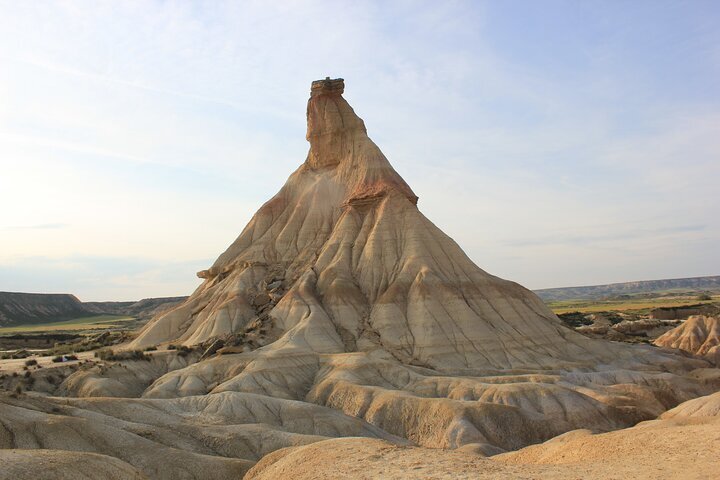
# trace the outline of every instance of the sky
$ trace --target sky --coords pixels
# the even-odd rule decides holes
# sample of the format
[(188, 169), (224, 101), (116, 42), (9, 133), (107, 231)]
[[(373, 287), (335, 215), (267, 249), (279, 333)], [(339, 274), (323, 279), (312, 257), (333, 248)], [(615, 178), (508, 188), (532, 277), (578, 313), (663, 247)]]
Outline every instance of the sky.
[(549, 0), (441, 1), (162, 1), (0, 1), (0, 291), (69, 292), (84, 300), (124, 300), (189, 294), (200, 284), (194, 272), (208, 267), (237, 236), (253, 214), (306, 158), (305, 107), (312, 79), (344, 77), (345, 97), (366, 123), (369, 135), (418, 195), (420, 210), (455, 240), (482, 269), (534, 289), (541, 288), (720, 274), (720, 1), (553, 1)]

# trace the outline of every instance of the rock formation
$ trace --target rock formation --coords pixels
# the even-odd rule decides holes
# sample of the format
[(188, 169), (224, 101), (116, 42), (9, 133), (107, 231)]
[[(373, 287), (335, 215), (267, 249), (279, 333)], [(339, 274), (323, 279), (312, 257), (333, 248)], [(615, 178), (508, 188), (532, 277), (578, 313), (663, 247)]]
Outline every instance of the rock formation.
[[(364, 124), (343, 97), (344, 81), (327, 79), (313, 83), (307, 109), (309, 153), (278, 194), (261, 207), (243, 231), (211, 267), (197, 274), (205, 281), (184, 303), (152, 319), (126, 349), (161, 348), (147, 359), (120, 361), (78, 370), (41, 398), (28, 393), (0, 399), (0, 448), (64, 448), (114, 456), (153, 478), (208, 478), (236, 478), (264, 456), (266, 467), (288, 447), (306, 446), (308, 456), (327, 449), (318, 442), (370, 442), (371, 450), (417, 446), (462, 450), (438, 458), (441, 466), (460, 455), (492, 455), (525, 447), (578, 428), (607, 431), (655, 418), (678, 403), (715, 391), (720, 379), (707, 372), (708, 362), (647, 346), (632, 346), (588, 338), (565, 327), (536, 295), (519, 285), (484, 272), (417, 209), (418, 198), (368, 136)], [(259, 473), (257, 478), (295, 477), (292, 463)], [(423, 448), (415, 461), (432, 458)], [(349, 436), (370, 440), (332, 440)], [(110, 398), (119, 391), (128, 398)]]
[(495, 277), (478, 268), (451, 239), (434, 225), (417, 209), (417, 197), (392, 167), (368, 136), (364, 124), (343, 97), (343, 80), (314, 81), (307, 109), (307, 138), (311, 146), (306, 160), (277, 194), (260, 209), (234, 243), (200, 276), (206, 280), (182, 306), (150, 322), (132, 345), (135, 349), (170, 341), (193, 345), (230, 335), (250, 333), (253, 329), (265, 330), (257, 344), (273, 343), (271, 350), (300, 349), (317, 354), (383, 351), (402, 363), (446, 371), (515, 369), (553, 366), (610, 360), (621, 353), (568, 331), (533, 293), (514, 283)]
[[(298, 480), (344, 478), (370, 480), (375, 478), (410, 479), (417, 478), (491, 480), (514, 478), (567, 480), (582, 478), (626, 479), (709, 479), (720, 467), (720, 457), (714, 454), (720, 437), (720, 417), (717, 410), (708, 409), (689, 415), (677, 415), (667, 419), (645, 422), (632, 428), (596, 435), (586, 429), (573, 431), (541, 444), (527, 447), (518, 451), (487, 458), (468, 447), (451, 451), (394, 445), (378, 439), (332, 439), (308, 445), (283, 449), (266, 456), (247, 473), (245, 480), (269, 480), (279, 478), (292, 478)], [(691, 403), (718, 404), (717, 399), (702, 397), (673, 409), (682, 412)]]
[(654, 344), (658, 346), (683, 350), (704, 357), (720, 366), (720, 316), (715, 316), (711, 317), (707, 316), (691, 316), (683, 323), (674, 329), (657, 338)]

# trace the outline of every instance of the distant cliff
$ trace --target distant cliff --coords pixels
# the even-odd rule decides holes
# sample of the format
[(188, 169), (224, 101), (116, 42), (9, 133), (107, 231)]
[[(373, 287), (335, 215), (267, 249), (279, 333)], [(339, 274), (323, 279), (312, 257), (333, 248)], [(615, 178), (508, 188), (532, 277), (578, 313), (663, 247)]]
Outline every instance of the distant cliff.
[(51, 321), (59, 321), (93, 315), (73, 294), (40, 294), (28, 293), (0, 292), (0, 326), (6, 326), (43, 323)]
[(148, 318), (181, 302), (188, 297), (147, 298), (139, 301), (119, 302), (82, 302), (72, 294), (46, 294), (11, 292), (0, 292), (0, 326), (7, 326), (28, 325), (55, 322), (89, 316), (105, 314), (124, 315), (140, 318)]
[(689, 292), (710, 291), (720, 291), (720, 276), (708, 276), (677, 279), (667, 279), (618, 283), (602, 285), (555, 288), (535, 290), (536, 294), (546, 301), (556, 301), (578, 299), (585, 299), (592, 300), (623, 295), (628, 295), (644, 293), (654, 293), (668, 291), (685, 291)]
[(149, 318), (160, 312), (171, 308), (187, 299), (186, 295), (178, 297), (145, 298), (139, 301), (121, 302), (85, 302), (83, 305), (89, 310), (98, 314), (112, 314), (133, 316), (139, 318)]

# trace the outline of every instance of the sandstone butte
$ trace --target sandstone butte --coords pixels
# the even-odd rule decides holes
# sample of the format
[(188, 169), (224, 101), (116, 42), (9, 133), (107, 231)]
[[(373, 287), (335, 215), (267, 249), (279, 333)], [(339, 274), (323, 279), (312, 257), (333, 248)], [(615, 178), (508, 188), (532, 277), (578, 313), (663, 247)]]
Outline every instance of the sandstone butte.
[[(365, 125), (343, 97), (343, 79), (313, 81), (307, 108), (308, 157), (276, 195), (264, 204), (229, 248), (207, 270), (197, 273), (204, 281), (184, 303), (152, 319), (125, 349), (161, 348), (148, 360), (115, 361), (76, 371), (58, 384), (39, 378), (37, 390), (46, 392), (0, 396), (0, 478), (75, 478), (80, 475), (108, 478), (212, 479), (259, 478), (710, 478), (720, 466), (717, 454), (720, 372), (706, 359), (646, 345), (630, 345), (588, 338), (566, 328), (535, 294), (519, 285), (484, 272), (455, 243), (419, 211), (418, 198), (368, 136)], [(171, 344), (195, 348), (191, 353), (162, 348)]]

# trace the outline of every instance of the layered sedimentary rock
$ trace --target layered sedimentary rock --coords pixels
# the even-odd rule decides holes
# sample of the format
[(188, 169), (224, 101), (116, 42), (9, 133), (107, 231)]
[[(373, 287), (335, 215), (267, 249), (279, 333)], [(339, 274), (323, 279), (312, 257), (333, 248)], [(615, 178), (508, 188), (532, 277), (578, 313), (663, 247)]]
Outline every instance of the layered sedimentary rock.
[(327, 405), (423, 445), (445, 448), (477, 443), (511, 450), (583, 426), (608, 430), (653, 417), (679, 402), (707, 392), (707, 386), (680, 377), (688, 370), (708, 364), (658, 353), (647, 347), (634, 348), (587, 338), (564, 327), (536, 295), (519, 285), (487, 273), (474, 264), (457, 244), (418, 211), (418, 198), (368, 136), (364, 123), (343, 98), (343, 80), (314, 81), (307, 109), (307, 138), (311, 146), (306, 160), (274, 197), (262, 206), (236, 240), (200, 277), (206, 280), (183, 305), (151, 321), (132, 344), (133, 349), (168, 342), (206, 345), (219, 339), (234, 346), (217, 350), (226, 354), (167, 374), (152, 384), (142, 395), (157, 398), (239, 391)]
[[(200, 466), (186, 473), (187, 478), (224, 478), (249, 469), (254, 462), (280, 449), (348, 436), (368, 437), (374, 446), (410, 444), (491, 455), (538, 443), (579, 427), (604, 432), (654, 418), (683, 401), (710, 393), (720, 386), (720, 379), (708, 372), (709, 362), (646, 346), (631, 346), (588, 338), (565, 327), (532, 292), (515, 283), (495, 277), (476, 266), (452, 240), (420, 213), (417, 197), (368, 136), (364, 124), (343, 97), (343, 80), (314, 81), (307, 109), (309, 153), (278, 194), (261, 207), (244, 230), (212, 266), (198, 274), (205, 281), (184, 303), (150, 321), (126, 349), (160, 346), (151, 361), (135, 360), (84, 369), (67, 377), (53, 393), (76, 398), (6, 399), (4, 448), (57, 448), (55, 443), (40, 443), (31, 422), (53, 423), (81, 433), (69, 449), (83, 449), (85, 435), (96, 453), (116, 456), (153, 478), (173, 478), (186, 461)], [(163, 350), (170, 343), (196, 349), (182, 361), (173, 358), (179, 352)], [(101, 438), (121, 438), (129, 448), (118, 449)], [(141, 455), (154, 449), (163, 453), (152, 460)], [(36, 439), (29, 443), (17, 442), (18, 437)], [(119, 391), (128, 399), (109, 398)], [(82, 430), (90, 421), (99, 428)]]
[(9, 292), (0, 292), (0, 326), (11, 326), (25, 324), (33, 324), (70, 319), (92, 315), (74, 295), (66, 294), (44, 294)]
[(170, 341), (193, 345), (231, 334), (245, 333), (261, 319), (267, 332), (276, 331), (276, 336), (260, 340), (274, 350), (297, 348), (320, 354), (383, 350), (401, 362), (445, 371), (533, 368), (611, 360), (622, 354), (567, 330), (534, 294), (519, 285), (488, 274), (476, 266), (454, 242), (420, 213), (416, 196), (367, 135), (365, 125), (342, 96), (343, 80), (314, 81), (307, 109), (309, 152), (305, 163), (291, 175), (284, 187), (257, 212), (243, 232), (209, 269), (200, 273), (205, 281), (184, 305), (152, 321), (132, 344), (138, 348)]
[[(720, 469), (720, 457), (714, 454), (720, 437), (720, 418), (717, 411), (707, 410), (690, 415), (646, 422), (632, 428), (596, 435), (587, 430), (575, 430), (539, 445), (527, 447), (518, 451), (487, 458), (472, 445), (453, 451), (393, 445), (377, 439), (335, 439), (304, 446), (283, 449), (266, 456), (247, 473), (246, 480), (269, 480), (279, 478), (312, 479), (348, 478), (369, 480), (374, 478), (411, 479), (415, 478), (494, 480), (513, 478), (554, 479), (602, 478), (607, 479), (709, 479)], [(718, 403), (706, 397), (683, 404), (676, 409), (682, 413), (690, 403)]]
[(720, 366), (720, 317), (716, 316), (705, 316), (699, 315), (689, 317), (686, 321), (671, 331), (667, 332), (656, 340), (654, 344), (658, 346), (683, 350), (704, 357)]

